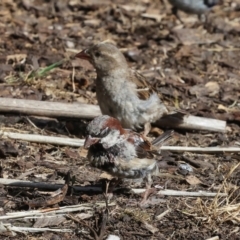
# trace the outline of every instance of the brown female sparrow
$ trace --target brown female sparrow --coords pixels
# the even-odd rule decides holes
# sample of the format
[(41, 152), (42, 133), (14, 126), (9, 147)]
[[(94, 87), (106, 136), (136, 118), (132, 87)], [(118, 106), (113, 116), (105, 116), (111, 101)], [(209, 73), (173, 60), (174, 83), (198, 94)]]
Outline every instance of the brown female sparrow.
[[(82, 51), (75, 56), (79, 58), (88, 60), (95, 68), (97, 73), (96, 86), (96, 95), (102, 113), (116, 118), (120, 121), (123, 127), (133, 129), (141, 128), (144, 125), (146, 132), (145, 136), (149, 130), (149, 124), (156, 121), (168, 112), (166, 108), (159, 98), (157, 94), (155, 93), (150, 94), (149, 86), (147, 85), (143, 76), (129, 68), (124, 56), (116, 46), (108, 42), (102, 42)], [(146, 89), (138, 90), (138, 87)]]
[[(173, 131), (167, 131), (150, 143), (144, 136), (131, 130), (123, 128), (117, 119), (106, 115), (103, 115), (96, 118), (90, 122), (87, 128), (88, 135), (83, 146), (88, 149), (87, 157), (93, 167), (98, 168), (107, 172), (113, 176), (121, 179), (122, 178), (136, 179), (138, 178), (146, 180), (146, 184), (147, 190), (151, 188), (152, 180), (151, 175), (158, 170), (157, 162), (155, 158), (155, 155), (159, 154), (159, 149), (162, 144), (173, 135)], [(147, 191), (143, 199), (147, 199)]]

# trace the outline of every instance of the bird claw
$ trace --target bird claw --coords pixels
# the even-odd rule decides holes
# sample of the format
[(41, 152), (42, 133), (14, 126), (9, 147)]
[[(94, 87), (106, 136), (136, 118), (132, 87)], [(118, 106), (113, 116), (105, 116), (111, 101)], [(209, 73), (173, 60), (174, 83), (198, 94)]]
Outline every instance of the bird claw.
[(127, 206), (145, 208), (148, 206), (148, 197), (155, 192), (156, 192), (156, 189), (154, 188), (148, 188), (142, 195), (142, 200), (140, 202), (136, 202), (138, 201), (132, 199), (128, 201)]
[(150, 188), (146, 189), (146, 191), (142, 194), (143, 200), (141, 201), (146, 201), (150, 195), (154, 193), (155, 191), (156, 193), (156, 189), (154, 188)]

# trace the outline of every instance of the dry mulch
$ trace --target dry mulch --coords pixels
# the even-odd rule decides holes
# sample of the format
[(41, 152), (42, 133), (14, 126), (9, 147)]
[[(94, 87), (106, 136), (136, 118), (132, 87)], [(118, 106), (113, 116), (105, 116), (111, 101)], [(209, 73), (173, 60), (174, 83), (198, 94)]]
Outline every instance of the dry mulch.
[[(184, 26), (171, 13), (171, 8), (167, 1), (152, 0), (132, 1), (121, 0), (111, 1), (107, 0), (59, 1), (22, 0), (24, 1), (2, 0), (0, 4), (0, 97), (31, 99), (42, 101), (75, 102), (97, 104), (95, 95), (94, 70), (86, 61), (73, 58), (74, 54), (82, 49), (102, 40), (110, 39), (121, 48), (131, 67), (138, 70), (147, 77), (168, 107), (183, 110), (193, 115), (219, 119), (227, 121), (227, 133), (219, 133), (176, 130), (176, 137), (168, 144), (183, 146), (219, 147), (240, 145), (240, 80), (240, 44), (239, 39), (240, 1), (225, 1), (223, 5), (215, 7), (204, 22), (200, 22), (196, 16), (180, 13)], [(46, 182), (52, 184), (65, 181), (69, 184), (67, 192), (63, 189), (60, 195), (54, 196), (52, 192), (39, 189), (1, 186), (1, 215), (11, 212), (27, 211), (30, 207), (36, 209), (68, 206), (78, 204), (92, 204), (90, 209), (72, 213), (44, 223), (35, 218), (27, 218), (6, 220), (2, 222), (24, 227), (45, 227), (63, 229), (72, 229), (70, 233), (55, 232), (31, 233), (0, 233), (4, 239), (63, 239), (105, 239), (110, 234), (116, 235), (123, 239), (206, 239), (217, 236), (221, 239), (240, 239), (239, 182), (240, 171), (239, 162), (239, 153), (199, 154), (186, 152), (182, 153), (164, 152), (161, 160), (163, 164), (162, 177), (154, 177), (154, 187), (195, 192), (200, 190), (212, 192), (225, 192), (229, 196), (212, 198), (200, 197), (174, 197), (158, 195), (153, 193), (146, 208), (140, 209), (136, 204), (141, 198), (127, 190), (129, 182), (122, 182), (114, 194), (107, 212), (104, 207), (100, 207), (96, 204), (105, 200), (102, 192), (74, 192), (71, 188), (71, 184), (82, 186), (92, 185), (101, 186), (99, 176), (101, 172), (88, 166), (85, 156), (87, 151), (75, 148), (2, 139), (0, 143), (1, 178)], [(87, 120), (77, 119), (50, 119), (0, 113), (0, 130), (56, 136), (63, 136), (84, 138)], [(64, 63), (43, 76), (30, 74), (64, 59)], [(192, 171), (183, 170), (180, 166), (188, 166)], [(162, 218), (158, 217), (162, 213), (166, 213)]]

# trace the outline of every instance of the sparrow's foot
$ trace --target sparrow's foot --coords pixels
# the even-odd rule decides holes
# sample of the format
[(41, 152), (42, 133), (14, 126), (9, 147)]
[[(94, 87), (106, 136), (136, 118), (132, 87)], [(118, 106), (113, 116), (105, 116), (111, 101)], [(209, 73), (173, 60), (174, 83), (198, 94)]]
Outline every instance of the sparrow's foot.
[(152, 123), (148, 122), (144, 124), (144, 129), (143, 136), (146, 137), (147, 137), (147, 136), (151, 130), (152, 126), (151, 128), (151, 124)]
[(180, 23), (184, 25), (184, 23), (179, 16), (178, 12), (178, 8), (176, 7), (172, 7), (172, 14), (176, 16), (175, 17), (180, 21)]
[(144, 207), (146, 206), (148, 201), (148, 197), (155, 192), (156, 192), (156, 189), (154, 188), (147, 188), (146, 190), (142, 195), (143, 199), (142, 200), (139, 204), (140, 207)]
[(106, 204), (108, 204), (112, 198), (113, 197), (113, 193), (114, 189), (121, 181), (121, 179), (114, 179), (114, 178), (110, 180), (106, 179), (103, 179), (102, 184), (103, 193), (105, 198)]
[(126, 206), (131, 207), (137, 207), (144, 208), (148, 206), (148, 197), (156, 191), (156, 189), (154, 188), (147, 188), (145, 192), (143, 193), (142, 194), (142, 200), (140, 202), (135, 199), (129, 199), (127, 203), (126, 202)]
[(108, 204), (110, 202), (113, 196), (113, 193), (104, 193), (103, 196), (104, 194), (105, 202)]

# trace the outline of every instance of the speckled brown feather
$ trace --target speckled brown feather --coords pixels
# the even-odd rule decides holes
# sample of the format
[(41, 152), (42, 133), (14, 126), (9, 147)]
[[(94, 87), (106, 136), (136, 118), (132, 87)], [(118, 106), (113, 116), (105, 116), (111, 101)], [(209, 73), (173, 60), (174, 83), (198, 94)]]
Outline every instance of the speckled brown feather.
[[(96, 118), (88, 125), (87, 130), (93, 140), (88, 152), (87, 156), (92, 166), (106, 171), (112, 175), (121, 178), (147, 178), (150, 184), (151, 174), (158, 169), (154, 155), (158, 154), (157, 147), (172, 135), (171, 131), (166, 132), (156, 139), (154, 143), (156, 146), (149, 142), (144, 136), (131, 130), (122, 128), (118, 120), (107, 115), (103, 115)], [(94, 141), (95, 138), (99, 141)]]
[(129, 137), (126, 139), (130, 142), (135, 145), (136, 152), (138, 157), (141, 158), (153, 158), (154, 156), (157, 152), (163, 143), (170, 139), (174, 135), (174, 131), (172, 130), (167, 131), (155, 139), (151, 142), (145, 137), (141, 134), (139, 134), (130, 130), (127, 130), (129, 134)]
[(131, 80), (137, 87), (137, 92), (138, 96), (141, 100), (145, 100), (149, 99), (150, 95), (154, 92), (152, 88), (147, 82), (145, 77), (141, 74), (138, 72), (131, 69), (130, 74), (129, 80)]

